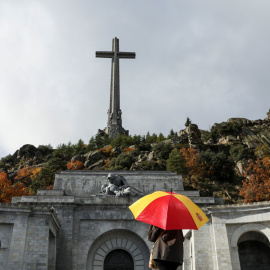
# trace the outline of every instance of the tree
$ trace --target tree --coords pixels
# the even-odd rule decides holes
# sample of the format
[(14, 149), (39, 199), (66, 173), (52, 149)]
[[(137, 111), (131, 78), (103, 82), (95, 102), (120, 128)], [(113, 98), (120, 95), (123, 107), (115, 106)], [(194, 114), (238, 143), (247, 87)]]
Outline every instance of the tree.
[(72, 155), (74, 156), (75, 155), (81, 154), (80, 155), (84, 154), (85, 151), (87, 146), (85, 145), (83, 140), (82, 139), (78, 139), (80, 140), (73, 146), (73, 151)]
[(34, 194), (36, 194), (37, 190), (40, 189), (46, 189), (54, 184), (54, 181), (55, 173), (52, 171), (47, 167), (43, 167), (36, 173), (31, 177), (32, 179), (32, 183), (30, 187), (30, 192)]
[(165, 140), (165, 138), (163, 134), (161, 133), (159, 133), (159, 136), (157, 138), (157, 142), (161, 142)]
[(0, 168), (5, 169), (9, 169), (11, 168), (15, 161), (15, 157), (13, 157), (13, 156), (9, 154), (10, 155), (6, 155), (8, 156), (2, 158), (0, 161)]
[(86, 149), (88, 151), (92, 151), (96, 149), (96, 145), (94, 137), (92, 136), (90, 139)]
[(134, 161), (135, 161), (135, 158), (130, 154), (128, 154), (124, 152), (125, 153), (121, 153), (118, 157), (114, 158), (111, 159), (110, 165), (110, 169), (121, 170), (129, 170), (129, 169)]
[(30, 185), (29, 184), (31, 181), (31, 176), (35, 170), (34, 168), (25, 167), (23, 168), (17, 172), (17, 174), (14, 179), (15, 179), (16, 183), (18, 181), (25, 183), (24, 184)]
[(192, 176), (201, 177), (202, 177), (205, 175), (206, 171), (206, 169), (203, 163), (200, 161), (199, 154), (195, 149), (191, 148), (182, 148), (181, 147), (180, 152), (183, 156), (185, 160), (185, 165), (187, 169), (187, 175), (190, 181), (192, 178)]
[(48, 145), (39, 145), (37, 149), (39, 151), (44, 155), (47, 155), (52, 153), (53, 151), (53, 149), (51, 145), (50, 144)]
[(187, 127), (191, 124), (191, 121), (188, 116), (185, 123), (186, 128)]
[(241, 144), (238, 145), (231, 145), (230, 148), (230, 154), (235, 162), (237, 162), (244, 159), (247, 159), (253, 155), (253, 151), (246, 146)]
[(0, 203), (7, 203), (11, 202), (12, 198), (12, 197), (17, 196), (17, 197), (30, 195), (32, 194), (28, 193), (27, 189), (24, 184), (20, 182), (16, 182), (13, 186), (11, 180), (9, 180), (6, 172), (1, 172), (0, 175)]
[(80, 161), (76, 160), (78, 161), (71, 161), (67, 163), (67, 169), (70, 170), (82, 170), (84, 167), (84, 163)]
[(169, 156), (169, 157), (166, 162), (167, 166), (167, 170), (175, 172), (178, 174), (185, 175), (187, 174), (187, 169), (185, 165), (186, 161), (184, 157), (180, 152), (178, 149), (173, 149)]
[(258, 146), (257, 146), (254, 152), (257, 157), (262, 158), (270, 155), (270, 151), (269, 147), (265, 144), (263, 144)]
[(57, 157), (67, 161), (71, 159), (73, 154), (73, 152), (74, 150), (72, 145), (70, 141), (68, 144), (62, 144), (58, 145), (56, 150), (54, 150), (53, 155), (55, 157)]
[(149, 132), (147, 132), (146, 138), (145, 142), (147, 143), (151, 143), (149, 144), (157, 142), (157, 136), (154, 132), (151, 136)]
[(156, 158), (163, 160), (167, 160), (168, 159), (170, 154), (173, 149), (172, 145), (169, 143), (160, 142), (156, 144), (153, 147), (154, 154)]
[(270, 156), (262, 158), (263, 159), (259, 158), (255, 161), (251, 161), (246, 168), (244, 173), (245, 179), (242, 186), (239, 191), (239, 195), (243, 197), (245, 202), (266, 201), (270, 201)]
[(65, 161), (58, 157), (53, 157), (47, 162), (46, 166), (41, 168), (41, 167), (35, 169), (32, 174), (31, 177), (31, 184), (29, 187), (31, 193), (36, 194), (37, 190), (40, 189), (48, 189), (52, 188), (54, 183), (55, 173), (59, 173), (61, 171), (66, 169), (66, 161)]
[(209, 173), (209, 176), (212, 181), (216, 181), (224, 183), (225, 182), (232, 182), (235, 178), (234, 167), (234, 163), (232, 159), (224, 152), (223, 151), (216, 153), (208, 149), (207, 151), (201, 152), (199, 156), (200, 160), (204, 165), (206, 169)]
[(52, 172), (57, 173), (61, 172), (62, 171), (67, 169), (66, 165), (66, 161), (62, 160), (63, 159), (56, 157), (52, 157), (54, 158), (49, 159), (47, 163), (47, 166)]
[(169, 134), (167, 138), (170, 139), (176, 137), (177, 137), (177, 132), (173, 132), (175, 131), (172, 129), (171, 129)]
[(206, 170), (205, 167), (201, 161), (200, 163), (199, 154), (195, 149), (191, 148), (181, 148), (180, 150), (176, 149), (173, 150), (170, 155), (168, 160), (167, 161), (167, 169), (170, 170), (175, 171), (179, 174), (182, 174), (185, 179), (190, 183), (195, 179), (202, 177), (206, 174)]

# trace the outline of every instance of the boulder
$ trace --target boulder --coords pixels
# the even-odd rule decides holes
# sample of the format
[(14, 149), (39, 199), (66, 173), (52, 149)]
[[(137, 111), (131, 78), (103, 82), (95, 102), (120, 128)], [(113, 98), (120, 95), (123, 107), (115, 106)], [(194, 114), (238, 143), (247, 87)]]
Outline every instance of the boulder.
[(97, 162), (88, 167), (87, 169), (92, 170), (101, 170), (102, 168), (105, 164), (103, 159), (101, 160), (100, 160)]
[(112, 148), (111, 152), (112, 156), (117, 156), (121, 153), (121, 149), (119, 147), (116, 147)]
[(103, 161), (104, 157), (104, 156), (101, 151), (97, 150), (93, 151), (92, 151), (84, 155), (85, 160), (85, 164), (88, 160), (88, 166), (85, 167), (87, 167), (91, 165), (96, 163), (97, 162), (102, 159)]
[(203, 143), (201, 139), (201, 133), (197, 125), (195, 124), (190, 124), (185, 130), (187, 134), (188, 138), (188, 140), (190, 147), (195, 149), (199, 149), (200, 147)]
[(71, 161), (73, 162), (77, 161), (84, 162), (85, 160), (85, 159), (84, 155), (78, 155), (80, 154), (77, 155), (73, 157), (72, 157)]
[(154, 151), (151, 151), (148, 156), (147, 159), (148, 161), (152, 161), (154, 158)]
[(243, 125), (248, 125), (252, 122), (251, 121), (245, 118), (229, 118), (227, 121), (227, 123), (235, 123)]
[(223, 137), (219, 138), (219, 139), (218, 143), (221, 144), (234, 144), (238, 142), (240, 142), (240, 141), (237, 137), (232, 135), (230, 135)]

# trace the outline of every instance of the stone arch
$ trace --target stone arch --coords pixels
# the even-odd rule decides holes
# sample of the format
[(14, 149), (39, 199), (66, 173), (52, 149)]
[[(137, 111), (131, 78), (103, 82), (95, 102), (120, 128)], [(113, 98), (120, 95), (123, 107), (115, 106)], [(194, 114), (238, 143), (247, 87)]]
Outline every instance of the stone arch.
[(149, 250), (146, 244), (143, 239), (136, 234), (134, 232), (122, 229), (114, 229), (106, 232), (97, 238), (89, 249), (87, 261), (87, 270), (103, 270), (104, 265), (104, 261), (107, 255), (112, 251), (117, 249), (121, 249), (126, 251), (132, 256), (134, 263), (134, 270), (142, 270), (149, 269), (148, 266), (149, 254), (150, 256)]
[(236, 229), (233, 234), (231, 238), (231, 247), (237, 249), (238, 245), (238, 241), (241, 236), (242, 235), (250, 231), (254, 231), (259, 232), (266, 236), (270, 242), (270, 230), (265, 226), (261, 224), (244, 224)]

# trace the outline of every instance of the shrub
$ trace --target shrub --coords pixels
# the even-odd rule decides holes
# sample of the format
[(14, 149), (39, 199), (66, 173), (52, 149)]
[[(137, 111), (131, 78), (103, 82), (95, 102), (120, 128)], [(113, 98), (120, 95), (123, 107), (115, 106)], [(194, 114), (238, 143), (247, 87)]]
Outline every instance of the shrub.
[(232, 159), (227, 155), (223, 152), (214, 153), (209, 149), (204, 152), (201, 152), (199, 156), (200, 161), (203, 162), (203, 163), (210, 173), (209, 177), (210, 177), (212, 181), (228, 182), (232, 182), (233, 181), (235, 176), (234, 169), (234, 163)]
[(155, 145), (154, 145), (153, 149), (155, 157), (162, 160), (166, 160), (168, 159), (171, 152), (173, 148), (171, 144), (169, 143), (160, 142)]
[(54, 184), (54, 181), (55, 173), (53, 172), (48, 168), (44, 167), (32, 177), (32, 183), (30, 186), (30, 192), (34, 194), (36, 194), (37, 190), (40, 189), (45, 189), (50, 186)]
[(167, 166), (167, 170), (175, 172), (178, 174), (185, 174), (187, 173), (187, 169), (185, 165), (185, 159), (181, 153), (176, 149), (175, 149), (170, 153), (169, 157), (166, 162)]
[(128, 170), (135, 161), (135, 158), (130, 154), (125, 153), (121, 153), (118, 157), (112, 159), (110, 163), (110, 168), (113, 169), (122, 170), (120, 169), (127, 170)]
[(84, 167), (84, 163), (80, 161), (76, 160), (78, 161), (71, 161), (67, 163), (67, 169), (70, 170), (82, 170)]
[(239, 144), (240, 145), (231, 145), (230, 150), (230, 154), (235, 162), (238, 162), (239, 160), (248, 159), (253, 155), (253, 151), (247, 147)]

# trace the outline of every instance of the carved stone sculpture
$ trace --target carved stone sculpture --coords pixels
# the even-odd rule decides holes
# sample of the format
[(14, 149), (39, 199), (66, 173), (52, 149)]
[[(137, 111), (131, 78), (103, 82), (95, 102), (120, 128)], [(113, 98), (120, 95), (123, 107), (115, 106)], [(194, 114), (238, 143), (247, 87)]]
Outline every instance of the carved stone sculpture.
[(105, 194), (106, 195), (111, 195), (119, 197), (122, 196), (135, 196), (139, 193), (141, 193), (141, 192), (136, 190), (136, 189), (129, 186), (124, 176), (118, 175), (117, 175), (110, 173), (107, 178), (107, 183), (102, 185), (101, 189), (101, 193)]

